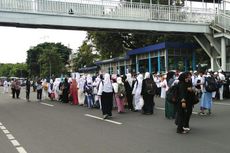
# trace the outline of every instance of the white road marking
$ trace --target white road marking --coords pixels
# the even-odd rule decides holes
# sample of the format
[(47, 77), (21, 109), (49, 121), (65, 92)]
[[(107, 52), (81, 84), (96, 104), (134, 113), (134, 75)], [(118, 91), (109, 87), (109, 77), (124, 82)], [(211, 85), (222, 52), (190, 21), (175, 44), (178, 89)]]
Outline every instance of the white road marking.
[(43, 102), (40, 103), (47, 106), (53, 107), (55, 105), (45, 103)]
[(15, 139), (15, 138), (12, 134), (8, 134), (6, 135), (9, 140)]
[(0, 129), (5, 130), (7, 128), (4, 126), (0, 126)]
[(10, 132), (5, 128), (7, 127), (3, 126), (4, 125), (0, 122), (1, 127), (0, 125), (1, 130), (5, 133), (5, 134), (15, 148), (17, 149), (18, 153), (28, 153), (26, 151), (15, 138), (11, 133), (10, 135)]
[(19, 142), (16, 140), (11, 140), (11, 143), (15, 146), (20, 146)]
[[(157, 107), (155, 107), (156, 109), (161, 110), (165, 110), (165, 108)], [(196, 114), (197, 116), (198, 112), (192, 112), (192, 114)]]
[(27, 153), (25, 149), (22, 147), (18, 147), (15, 149), (17, 149), (19, 153)]
[(214, 103), (214, 104), (219, 105), (221, 105), (230, 106), (230, 104), (228, 103), (215, 102)]
[(3, 130), (3, 131), (5, 134), (9, 134), (10, 132), (7, 130)]
[(112, 123), (119, 125), (123, 124), (122, 123), (111, 120), (107, 119), (104, 119), (93, 115), (87, 114), (85, 114), (85, 116), (93, 118), (104, 121)]

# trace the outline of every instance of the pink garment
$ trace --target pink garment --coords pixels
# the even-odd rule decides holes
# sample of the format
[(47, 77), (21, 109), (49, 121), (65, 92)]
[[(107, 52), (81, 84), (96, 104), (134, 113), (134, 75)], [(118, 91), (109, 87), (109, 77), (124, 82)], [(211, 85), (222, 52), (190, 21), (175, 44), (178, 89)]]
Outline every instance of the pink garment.
[(125, 112), (124, 106), (124, 102), (125, 98), (118, 98), (120, 97), (116, 94), (115, 93), (115, 98), (118, 109), (118, 113), (123, 112)]
[(72, 97), (73, 101), (73, 105), (78, 105), (78, 93), (77, 84), (75, 78), (74, 80), (73, 78), (72, 83), (70, 87), (70, 94)]

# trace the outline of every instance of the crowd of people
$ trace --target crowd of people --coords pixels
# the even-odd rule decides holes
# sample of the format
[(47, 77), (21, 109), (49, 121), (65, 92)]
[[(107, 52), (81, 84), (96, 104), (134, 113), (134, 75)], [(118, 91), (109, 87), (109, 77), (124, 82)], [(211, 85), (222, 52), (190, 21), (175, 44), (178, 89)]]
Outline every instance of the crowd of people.
[[(154, 113), (154, 96), (165, 99), (165, 117), (169, 119), (175, 119), (175, 123), (177, 126), (177, 133), (185, 134), (190, 131), (189, 123), (194, 105), (200, 102), (200, 115), (210, 115), (212, 112), (212, 100), (218, 98), (223, 101), (224, 87), (227, 83), (228, 88), (227, 95), (229, 96), (229, 80), (226, 81), (225, 76), (221, 70), (214, 72), (210, 70), (206, 72), (185, 72), (171, 71), (166, 74), (152, 74), (148, 72), (144, 74), (138, 73), (140, 74), (133, 75), (129, 73), (123, 76), (115, 75), (111, 75), (107, 73), (96, 76), (86, 75), (78, 75), (73, 78), (57, 78), (53, 80), (39, 79), (35, 81), (26, 80), (26, 99), (30, 101), (30, 88), (33, 87), (33, 90), (37, 92), (37, 100), (40, 101), (48, 98), (52, 100), (60, 101), (64, 103), (69, 103), (73, 105), (78, 105), (85, 106), (89, 108), (98, 108), (102, 110), (102, 114), (104, 119), (112, 117), (112, 112), (113, 108), (117, 108), (117, 113), (124, 113), (126, 109), (136, 112), (140, 112), (146, 115), (150, 115)], [(12, 80), (10, 84), (12, 92), (12, 98), (19, 98), (20, 92), (20, 82), (16, 80)], [(170, 92), (173, 87), (177, 87), (178, 93), (175, 104), (168, 98), (169, 96)], [(216, 88), (211, 90), (207, 87), (211, 87), (210, 78), (214, 78)], [(4, 84), (4, 92), (7, 90)]]

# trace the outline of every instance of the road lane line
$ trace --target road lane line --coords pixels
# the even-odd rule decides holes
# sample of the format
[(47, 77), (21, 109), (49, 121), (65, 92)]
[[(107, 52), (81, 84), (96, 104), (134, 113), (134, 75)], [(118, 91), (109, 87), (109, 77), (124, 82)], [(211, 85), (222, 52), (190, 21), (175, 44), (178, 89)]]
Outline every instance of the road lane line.
[(0, 126), (0, 129), (5, 130), (7, 128), (4, 126)]
[(20, 146), (19, 142), (16, 140), (11, 140), (11, 143), (15, 146)]
[(15, 138), (11, 133), (10, 135), (10, 132), (5, 128), (7, 127), (3, 126), (4, 125), (0, 122), (1, 125), (0, 128), (5, 134), (15, 148), (17, 149), (18, 153), (28, 153), (26, 151)]
[(109, 122), (115, 124), (120, 125), (123, 123), (114, 121), (113, 120), (105, 119), (92, 115), (88, 114), (85, 114), (85, 116), (93, 118), (104, 121)]
[(214, 104), (219, 105), (230, 106), (230, 104), (228, 103), (215, 102), (214, 103)]
[(6, 135), (9, 140), (15, 139), (15, 138), (12, 134), (8, 134)]
[[(156, 109), (161, 110), (165, 110), (165, 108), (159, 107), (155, 107)], [(199, 113), (197, 112), (192, 111), (194, 112), (191, 113), (197, 115)]]
[(17, 149), (19, 153), (27, 153), (25, 149), (22, 147), (18, 147), (15, 149)]
[(7, 130), (3, 130), (3, 131), (5, 134), (9, 134), (10, 132)]
[(55, 105), (45, 103), (43, 102), (40, 103), (47, 106), (53, 107)]

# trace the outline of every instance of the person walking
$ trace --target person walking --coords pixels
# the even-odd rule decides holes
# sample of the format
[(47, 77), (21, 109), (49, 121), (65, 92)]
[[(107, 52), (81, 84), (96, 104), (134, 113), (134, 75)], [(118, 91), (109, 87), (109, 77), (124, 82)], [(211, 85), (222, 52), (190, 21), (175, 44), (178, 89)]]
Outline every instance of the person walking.
[(110, 75), (107, 73), (105, 73), (104, 78), (104, 80), (100, 82), (98, 91), (98, 95), (101, 96), (102, 112), (104, 120), (105, 119), (109, 118), (107, 117), (112, 117), (113, 98), (113, 90), (112, 83), (110, 79)]
[(5, 80), (3, 84), (4, 88), (3, 94), (4, 93), (8, 93), (8, 91), (9, 85), (7, 80)]
[(184, 72), (179, 77), (179, 93), (180, 93), (178, 98), (177, 107), (177, 114), (176, 119), (177, 129), (177, 133), (181, 134), (185, 134), (189, 132), (190, 130), (190, 128), (184, 126), (189, 126), (189, 122), (188, 118), (190, 118), (188, 112), (190, 108), (192, 100), (189, 93), (190, 92), (192, 91), (192, 88), (189, 86), (191, 79), (188, 73)]
[(30, 90), (31, 84), (28, 78), (26, 80), (26, 99), (29, 103), (30, 99)]
[(125, 89), (124, 84), (122, 81), (122, 78), (120, 77), (118, 77), (115, 84), (117, 85), (114, 86), (115, 98), (117, 105), (118, 109), (118, 113), (123, 113), (125, 112), (124, 107), (124, 105), (126, 93)]
[(154, 110), (153, 112), (154, 106), (154, 96), (157, 89), (156, 83), (150, 78), (150, 74), (151, 73), (147, 72), (145, 73), (145, 77), (143, 81), (142, 86), (141, 95), (142, 95), (144, 100), (144, 104), (142, 108), (142, 113), (148, 115), (149, 115), (153, 114)]
[(15, 83), (16, 87), (15, 85), (16, 98), (19, 99), (20, 94), (21, 86), (20, 80), (16, 80), (16, 85)]
[[(165, 99), (165, 117), (169, 119), (174, 119), (175, 117), (176, 112), (175, 108), (176, 108), (175, 104), (170, 103), (167, 99), (166, 97)], [(168, 87), (166, 90), (166, 94), (169, 88), (170, 88), (175, 85), (175, 72), (171, 71), (167, 73), (167, 77), (166, 79), (167, 83), (167, 87)], [(167, 96), (167, 94), (165, 95)]]
[(76, 79), (74, 79), (73, 78), (72, 83), (70, 86), (70, 95), (72, 98), (72, 104), (74, 105), (78, 105), (78, 91)]
[(16, 81), (13, 79), (12, 78), (11, 84), (12, 98), (15, 98), (16, 88)]
[(40, 101), (42, 100), (42, 90), (43, 86), (42, 88), (42, 83), (40, 79), (39, 79), (36, 84), (38, 85), (36, 85), (37, 89), (36, 88), (37, 92), (37, 100)]
[(219, 81), (218, 79), (220, 85), (219, 90), (219, 94), (220, 100), (223, 100), (223, 93), (224, 89), (225, 75), (222, 73), (224, 72), (220, 69), (218, 72), (219, 74), (218, 73), (219, 77)]
[(133, 104), (133, 100), (132, 89), (133, 91), (134, 82), (131, 74), (129, 73), (125, 75), (127, 76), (125, 77), (127, 77), (124, 83), (124, 85), (126, 93), (126, 97), (128, 104), (128, 109), (132, 111), (134, 110)]
[(142, 86), (143, 76), (142, 74), (138, 74), (137, 79), (134, 85), (132, 93), (134, 96), (134, 108), (135, 110), (133, 111), (141, 111), (142, 107), (144, 103), (143, 102), (143, 98), (141, 94)]

